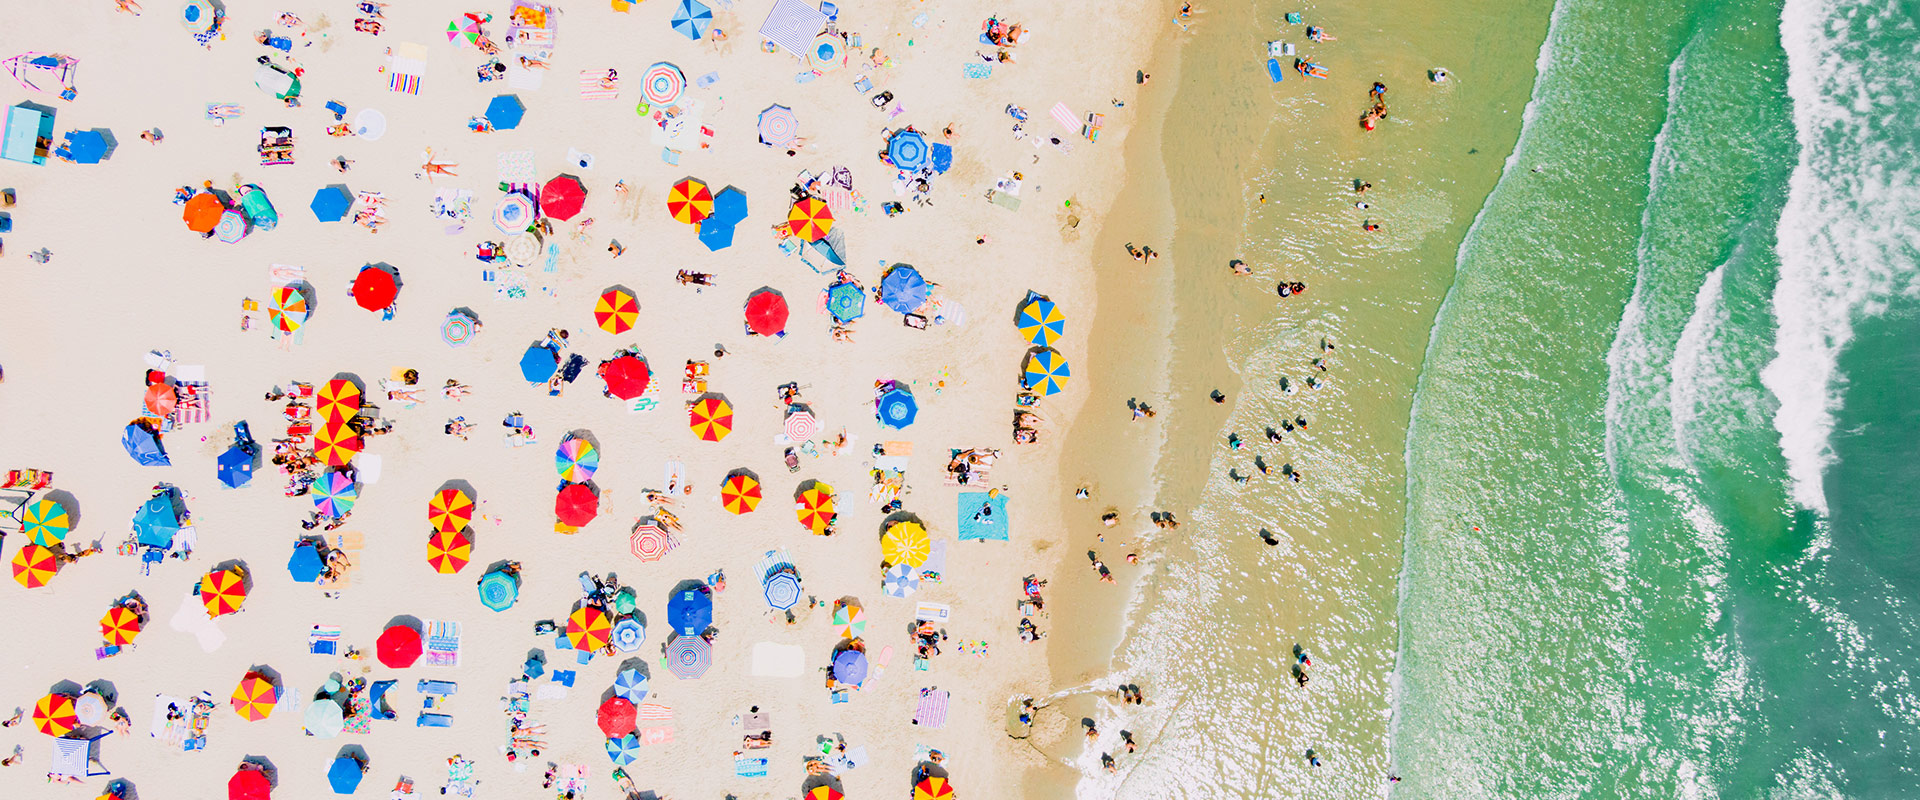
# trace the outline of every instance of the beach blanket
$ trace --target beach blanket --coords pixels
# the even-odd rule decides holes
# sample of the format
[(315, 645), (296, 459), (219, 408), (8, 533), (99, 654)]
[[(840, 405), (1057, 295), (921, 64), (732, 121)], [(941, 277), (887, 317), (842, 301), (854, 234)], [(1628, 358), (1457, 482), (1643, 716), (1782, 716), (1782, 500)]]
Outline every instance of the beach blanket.
[(636, 711), (636, 719), (641, 721), (672, 722), (673, 714), (671, 707), (658, 703), (646, 702), (638, 705)]
[(442, 189), (436, 191), (434, 198), (430, 201), (429, 210), (438, 219), (464, 226), (471, 220), (473, 191), (465, 189)]
[(988, 492), (961, 492), (958, 496), (958, 540), (1008, 541), (1010, 522), (1006, 510), (1006, 495), (990, 496)]
[(531, 183), (537, 180), (535, 161), (535, 150), (512, 150), (500, 152), (495, 160), (499, 182), (511, 184)]
[[(153, 712), (149, 730), (150, 737), (161, 740), (164, 745), (171, 748), (181, 748), (189, 735), (189, 723), (190, 703), (180, 698), (156, 693), (154, 699)], [(179, 719), (168, 719), (170, 708), (176, 710), (181, 715)]]
[(929, 728), (942, 728), (946, 720), (950, 695), (948, 691), (928, 688), (922, 690), (913, 720), (913, 724)]
[(963, 74), (966, 79), (985, 79), (990, 77), (992, 72), (992, 64), (979, 62), (969, 62), (963, 64)]
[(767, 769), (769, 762), (768, 758), (743, 755), (735, 755), (735, 762), (736, 776), (752, 778), (759, 777), (767, 777)]
[(1059, 102), (1049, 111), (1052, 118), (1070, 134), (1078, 133), (1081, 127), (1077, 117), (1071, 109), (1063, 102)]
[(414, 43), (400, 43), (393, 48), (389, 57), (389, 91), (413, 95), (419, 92), (421, 79), (424, 75), (426, 66), (426, 46)]
[(339, 641), (341, 636), (341, 629), (337, 626), (314, 625), (311, 629), (308, 636), (308, 645), (310, 654), (332, 655), (337, 654)]
[(927, 602), (920, 602), (916, 604), (915, 619), (921, 621), (933, 622), (937, 624), (946, 624), (951, 618), (951, 607), (943, 604)]
[(179, 402), (172, 417), (172, 422), (179, 424), (190, 424), (206, 422), (211, 418), (208, 403), (209, 386), (205, 381), (177, 381), (175, 387)]
[(428, 666), (458, 667), (460, 662), (460, 623), (445, 621), (427, 621), (426, 626), (425, 660)]
[(619, 97), (619, 78), (615, 69), (584, 70), (579, 73), (579, 93), (581, 98), (587, 100), (613, 100)]
[(921, 582), (927, 584), (940, 583), (946, 564), (949, 541), (944, 539), (936, 539), (931, 542), (929, 556), (918, 569)]
[(649, 727), (647, 728), (639, 728), (636, 732), (642, 744), (646, 746), (654, 746), (673, 742), (674, 729), (670, 727)]

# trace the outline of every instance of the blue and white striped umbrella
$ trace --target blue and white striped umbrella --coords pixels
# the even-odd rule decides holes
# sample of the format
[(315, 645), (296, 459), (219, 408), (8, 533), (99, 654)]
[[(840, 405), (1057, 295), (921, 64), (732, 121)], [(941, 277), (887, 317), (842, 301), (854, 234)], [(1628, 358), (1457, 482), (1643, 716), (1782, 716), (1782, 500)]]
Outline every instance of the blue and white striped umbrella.
[(883, 589), (886, 594), (893, 597), (906, 598), (918, 591), (920, 580), (917, 569), (907, 564), (894, 564), (883, 573)]
[(777, 610), (789, 610), (800, 601), (802, 592), (800, 579), (796, 573), (789, 569), (774, 573), (766, 578), (763, 586), (765, 599), (769, 606)]
[(615, 624), (611, 633), (611, 642), (619, 652), (636, 652), (645, 641), (645, 629), (634, 617), (624, 617)]
[(615, 695), (636, 704), (645, 699), (649, 693), (649, 678), (635, 669), (626, 669), (620, 671), (616, 676), (612, 687)]
[(635, 733), (629, 733), (620, 737), (607, 739), (605, 745), (606, 753), (615, 765), (623, 766), (633, 763), (637, 758), (642, 744)]
[(710, 8), (696, 0), (680, 0), (670, 20), (671, 27), (696, 42), (704, 38), (713, 21), (713, 14)]
[(711, 647), (702, 636), (680, 636), (668, 645), (666, 656), (668, 670), (676, 676), (685, 679), (696, 679), (702, 677), (712, 666)]

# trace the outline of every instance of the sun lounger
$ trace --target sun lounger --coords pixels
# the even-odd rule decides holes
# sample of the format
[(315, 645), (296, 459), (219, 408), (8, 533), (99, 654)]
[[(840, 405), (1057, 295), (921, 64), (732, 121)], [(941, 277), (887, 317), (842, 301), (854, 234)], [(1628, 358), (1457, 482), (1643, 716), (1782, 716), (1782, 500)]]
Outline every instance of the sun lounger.
[(453, 720), (452, 716), (444, 714), (421, 712), (416, 718), (416, 727), (426, 727), (447, 728), (452, 726)]
[(416, 691), (419, 693), (445, 696), (457, 693), (457, 684), (451, 681), (424, 679), (419, 679), (416, 685)]
[(37, 491), (47, 488), (53, 480), (53, 472), (34, 469), (18, 469), (8, 471), (5, 483), (0, 488), (9, 489), (22, 489), (30, 491)]

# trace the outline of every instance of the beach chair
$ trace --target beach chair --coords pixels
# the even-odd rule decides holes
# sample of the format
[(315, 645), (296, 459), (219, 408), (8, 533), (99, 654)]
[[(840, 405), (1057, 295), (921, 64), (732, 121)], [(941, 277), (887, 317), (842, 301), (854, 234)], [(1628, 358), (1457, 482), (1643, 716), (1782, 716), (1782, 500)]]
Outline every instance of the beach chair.
[(416, 718), (416, 727), (450, 728), (454, 720), (450, 715), (434, 713), (422, 712)]
[(450, 681), (426, 679), (420, 679), (415, 686), (418, 693), (445, 696), (457, 694), (457, 683)]
[(34, 469), (23, 469), (21, 470), (9, 470), (5, 484), (0, 488), (25, 490), (30, 492), (42, 490), (50, 486), (53, 479), (53, 472)]

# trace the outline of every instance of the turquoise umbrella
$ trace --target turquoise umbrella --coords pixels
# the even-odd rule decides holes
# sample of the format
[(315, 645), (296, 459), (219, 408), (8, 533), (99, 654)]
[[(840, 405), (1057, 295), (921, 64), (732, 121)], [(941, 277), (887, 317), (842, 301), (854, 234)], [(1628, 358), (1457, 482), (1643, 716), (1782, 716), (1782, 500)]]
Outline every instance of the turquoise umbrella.
[(606, 740), (605, 749), (609, 757), (616, 765), (623, 766), (633, 763), (637, 758), (641, 745), (639, 738), (633, 733), (628, 733), (616, 738), (610, 738)]
[(828, 289), (827, 308), (836, 321), (843, 323), (850, 322), (864, 315), (865, 296), (859, 286), (849, 282), (836, 283)]
[(502, 570), (494, 570), (483, 575), (478, 584), (478, 594), (483, 605), (494, 612), (502, 612), (510, 608), (516, 603), (519, 589), (519, 578), (512, 573)]

